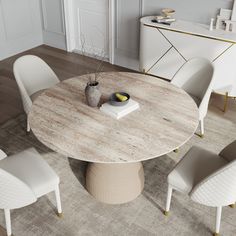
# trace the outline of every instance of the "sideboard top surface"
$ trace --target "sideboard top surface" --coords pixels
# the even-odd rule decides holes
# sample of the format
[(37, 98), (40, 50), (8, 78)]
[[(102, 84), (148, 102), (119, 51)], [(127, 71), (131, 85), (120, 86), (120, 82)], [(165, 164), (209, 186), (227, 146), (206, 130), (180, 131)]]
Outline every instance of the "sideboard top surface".
[(157, 28), (188, 34), (197, 36), (202, 37), (210, 38), (212, 39), (219, 40), (236, 44), (236, 33), (230, 32), (225, 31), (220, 29), (219, 30), (213, 29), (215, 30), (210, 31), (208, 25), (192, 22), (189, 21), (177, 20), (170, 25), (168, 25), (157, 23), (152, 22), (152, 20), (156, 18), (153, 16), (148, 16), (140, 19), (140, 22), (144, 25)]

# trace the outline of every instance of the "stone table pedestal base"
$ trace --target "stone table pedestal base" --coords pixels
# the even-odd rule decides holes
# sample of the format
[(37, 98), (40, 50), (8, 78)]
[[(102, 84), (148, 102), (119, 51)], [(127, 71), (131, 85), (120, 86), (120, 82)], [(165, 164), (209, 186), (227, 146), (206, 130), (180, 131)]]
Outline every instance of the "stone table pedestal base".
[(133, 200), (140, 195), (144, 187), (144, 175), (143, 166), (141, 162), (136, 163), (114, 164), (92, 163), (89, 164), (86, 175), (86, 187), (89, 193), (93, 196), (99, 201), (110, 204), (120, 204), (128, 202)]

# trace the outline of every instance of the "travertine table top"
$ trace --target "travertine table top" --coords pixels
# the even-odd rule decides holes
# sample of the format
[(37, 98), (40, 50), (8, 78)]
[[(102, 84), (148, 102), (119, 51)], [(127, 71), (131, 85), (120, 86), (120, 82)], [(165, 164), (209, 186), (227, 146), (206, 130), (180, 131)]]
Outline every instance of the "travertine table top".
[(53, 150), (69, 157), (90, 162), (117, 163), (134, 162), (141, 161), (157, 157), (168, 153), (181, 146), (191, 138), (196, 130), (198, 125), (198, 109), (191, 97), (184, 91), (167, 82), (154, 77), (135, 73), (115, 72), (103, 73), (100, 79), (100, 88), (102, 92), (102, 102), (107, 101), (110, 94), (117, 91), (124, 91), (130, 94), (130, 96), (140, 104), (140, 110), (135, 111), (127, 116), (117, 120), (103, 113), (97, 108), (91, 108), (86, 103), (84, 90), (88, 80), (87, 75), (77, 77), (63, 81), (54, 87), (43, 92), (34, 102), (29, 116), (29, 120), (32, 131), (40, 141)]

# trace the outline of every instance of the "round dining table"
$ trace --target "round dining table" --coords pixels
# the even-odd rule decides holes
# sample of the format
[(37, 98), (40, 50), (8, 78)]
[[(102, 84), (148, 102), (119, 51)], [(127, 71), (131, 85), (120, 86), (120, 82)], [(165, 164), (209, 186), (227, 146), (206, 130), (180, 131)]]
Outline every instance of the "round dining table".
[(41, 93), (33, 103), (29, 116), (29, 124), (36, 137), (44, 144), (56, 152), (75, 159), (89, 162), (86, 173), (86, 188), (88, 192), (101, 202), (112, 204), (119, 204), (131, 201), (141, 194), (144, 186), (144, 174), (142, 161), (153, 159), (171, 152), (186, 143), (194, 134), (198, 125), (199, 115), (197, 106), (191, 97), (183, 90), (166, 81), (154, 77), (136, 73), (118, 72), (107, 72), (100, 75), (99, 82), (102, 95), (100, 105), (108, 101), (111, 94), (115, 92), (127, 92), (133, 100), (139, 103), (140, 108), (118, 120), (102, 112), (98, 107), (94, 108), (86, 105), (85, 88), (91, 75), (84, 75), (72, 78), (59, 83), (54, 87), (48, 89)]

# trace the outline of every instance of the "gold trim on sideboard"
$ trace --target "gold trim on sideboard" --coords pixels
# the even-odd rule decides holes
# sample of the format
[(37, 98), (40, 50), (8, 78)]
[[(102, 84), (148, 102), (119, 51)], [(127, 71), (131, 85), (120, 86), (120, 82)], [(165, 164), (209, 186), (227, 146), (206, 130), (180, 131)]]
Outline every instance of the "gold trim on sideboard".
[(184, 34), (189, 35), (195, 36), (203, 38), (205, 38), (213, 40), (225, 42), (230, 43), (236, 44), (236, 41), (222, 39), (214, 37), (202, 35), (194, 33), (192, 33), (184, 31), (173, 29), (165, 28), (158, 25), (159, 26), (152, 26), (144, 23), (143, 25), (149, 27), (153, 28), (157, 28), (157, 29), (159, 28), (163, 30), (171, 31)]
[(227, 48), (215, 58), (212, 62), (214, 62), (219, 58), (231, 48), (234, 44), (232, 44)]

